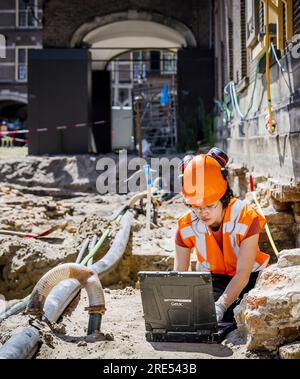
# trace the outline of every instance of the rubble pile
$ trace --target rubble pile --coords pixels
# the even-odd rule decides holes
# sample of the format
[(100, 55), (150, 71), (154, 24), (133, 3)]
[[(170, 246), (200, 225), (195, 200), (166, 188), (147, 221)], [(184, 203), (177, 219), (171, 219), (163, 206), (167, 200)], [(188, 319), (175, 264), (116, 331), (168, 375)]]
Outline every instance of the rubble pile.
[[(236, 308), (234, 312), (238, 327), (241, 333), (247, 337), (247, 348), (250, 350), (276, 350), (280, 346), (290, 342), (300, 341), (300, 249), (282, 250), (279, 255), (278, 263), (271, 265), (263, 271), (254, 289), (250, 291)], [(282, 355), (285, 350), (281, 349)]]
[[(252, 175), (254, 180), (255, 190), (259, 203), (262, 208), (270, 229), (271, 234), (276, 246), (279, 251), (285, 249), (292, 249), (300, 246), (300, 188), (292, 185), (285, 185), (274, 180), (261, 175)], [(231, 186), (235, 195), (242, 199), (244, 198), (255, 208), (257, 208), (250, 191), (249, 182), (249, 171), (244, 165), (229, 164), (230, 180)], [(260, 235), (259, 242), (261, 250), (271, 255), (271, 263), (276, 263), (276, 257), (265, 230)]]

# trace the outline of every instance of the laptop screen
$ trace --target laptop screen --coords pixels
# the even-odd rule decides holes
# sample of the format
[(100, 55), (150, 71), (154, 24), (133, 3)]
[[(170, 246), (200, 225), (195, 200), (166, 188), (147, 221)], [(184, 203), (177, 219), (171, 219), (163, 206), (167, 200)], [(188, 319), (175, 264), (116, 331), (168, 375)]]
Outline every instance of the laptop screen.
[(212, 331), (217, 329), (217, 324), (216, 319), (211, 277), (210, 273), (204, 272), (182, 272), (170, 271), (164, 272), (144, 271), (138, 273), (146, 330), (155, 332), (164, 331), (183, 332)]

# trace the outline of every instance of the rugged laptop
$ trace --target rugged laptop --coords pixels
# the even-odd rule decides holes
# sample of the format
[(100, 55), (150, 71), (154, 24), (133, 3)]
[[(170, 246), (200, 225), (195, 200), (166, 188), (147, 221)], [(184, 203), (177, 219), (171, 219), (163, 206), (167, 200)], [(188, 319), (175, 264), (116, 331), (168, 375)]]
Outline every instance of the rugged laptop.
[(212, 286), (211, 274), (204, 272), (184, 272), (170, 271), (164, 272), (146, 271), (138, 272), (146, 330), (145, 336), (147, 341), (152, 342), (198, 342), (217, 343), (222, 341), (227, 333), (235, 328), (234, 323), (217, 323), (216, 318)]

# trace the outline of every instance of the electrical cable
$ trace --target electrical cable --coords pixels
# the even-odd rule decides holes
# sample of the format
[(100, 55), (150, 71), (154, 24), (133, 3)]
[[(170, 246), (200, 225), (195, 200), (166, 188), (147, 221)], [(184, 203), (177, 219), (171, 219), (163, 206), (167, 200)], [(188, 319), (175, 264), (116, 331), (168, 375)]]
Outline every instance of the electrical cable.
[[(276, 61), (282, 73), (282, 76), (291, 94), (293, 92), (291, 87), (287, 80), (286, 79), (284, 73), (292, 74), (293, 72), (294, 71), (289, 71), (284, 69), (281, 64), (278, 58), (273, 42), (271, 42), (271, 44), (270, 48), (271, 48)], [(300, 68), (300, 65), (299, 66)]]
[(270, 48), (272, 48), (273, 52), (275, 58), (277, 63), (283, 72), (290, 74), (292, 74), (299, 70), (300, 69), (300, 65), (299, 65), (293, 70), (288, 70), (283, 67), (280, 62), (278, 56), (276, 52), (276, 51), (275, 47), (272, 41), (271, 44)]

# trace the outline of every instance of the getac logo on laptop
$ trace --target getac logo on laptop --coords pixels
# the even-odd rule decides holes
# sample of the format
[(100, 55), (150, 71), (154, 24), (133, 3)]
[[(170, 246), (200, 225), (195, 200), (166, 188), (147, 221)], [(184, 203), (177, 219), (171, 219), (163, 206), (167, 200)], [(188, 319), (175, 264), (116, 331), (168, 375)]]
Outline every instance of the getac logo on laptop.
[(188, 302), (192, 302), (192, 300), (190, 299), (164, 299), (164, 302), (170, 302), (171, 304), (171, 306), (183, 306), (183, 303)]

